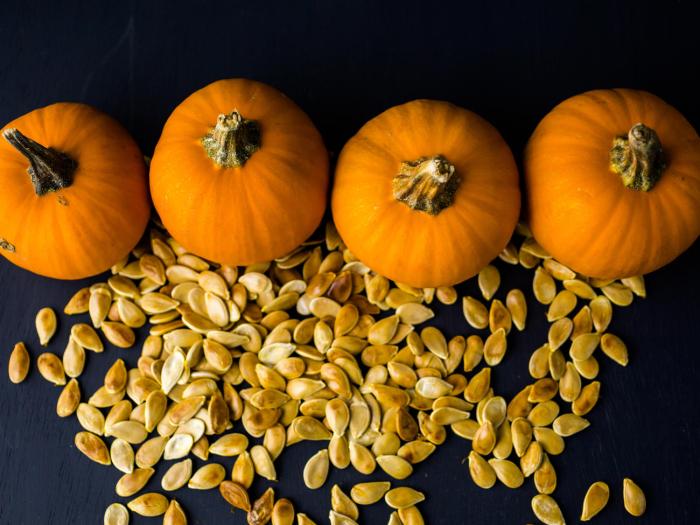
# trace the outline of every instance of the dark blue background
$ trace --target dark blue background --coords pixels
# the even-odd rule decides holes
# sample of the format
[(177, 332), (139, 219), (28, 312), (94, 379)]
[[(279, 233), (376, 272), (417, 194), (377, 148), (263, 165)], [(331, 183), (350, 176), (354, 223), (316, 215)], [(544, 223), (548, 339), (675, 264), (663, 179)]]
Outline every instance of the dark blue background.
[[(445, 99), (479, 112), (499, 128), (517, 156), (538, 120), (558, 101), (584, 90), (602, 87), (633, 87), (653, 91), (683, 112), (696, 127), (700, 126), (697, 13), (690, 2), (365, 2), (220, 2), (4, 2), (0, 14), (0, 124), (42, 105), (64, 100), (88, 102), (120, 119), (149, 154), (165, 120), (176, 104), (195, 90), (218, 78), (245, 76), (271, 83), (300, 104), (318, 125), (331, 152), (336, 152), (362, 123), (389, 106), (418, 97)], [(576, 523), (585, 490), (592, 481), (607, 480), (612, 490), (610, 505), (593, 523), (699, 524), (698, 502), (698, 387), (697, 340), (700, 249), (696, 245), (672, 264), (648, 277), (649, 298), (616, 313), (611, 330), (626, 339), (632, 356), (626, 370), (601, 357), (602, 400), (586, 433), (567, 440), (566, 454), (553, 459), (559, 475), (558, 498), (570, 523)], [(79, 284), (47, 280), (13, 267), (3, 259), (0, 263), (0, 361), (4, 376), (0, 381), (0, 524), (100, 524), (105, 506), (118, 499), (112, 490), (120, 473), (88, 461), (72, 446), (77, 420), (59, 420), (54, 412), (58, 390), (44, 382), (34, 368), (25, 384), (12, 387), (4, 373), (12, 344), (25, 339), (34, 358), (41, 352), (33, 328), (34, 313), (47, 304), (59, 310)], [(535, 490), (530, 481), (517, 492), (499, 486), (487, 492), (474, 487), (463, 461), (470, 443), (453, 437), (427, 463), (420, 465), (408, 483), (426, 491), (428, 500), (420, 506), (430, 524), (506, 524), (535, 522), (528, 503)], [(286, 451), (277, 465), (281, 481), (275, 488), (320, 524), (326, 522), (331, 484), (338, 481), (346, 488), (363, 478), (349, 471), (333, 473), (324, 489), (311, 493), (302, 486), (300, 469), (317, 446), (303, 444)], [(543, 312), (533, 304), (528, 330), (509, 339), (509, 355), (495, 371), (496, 392), (512, 395), (528, 382), (527, 359), (547, 335)], [(192, 524), (245, 523), (242, 512), (233, 513), (214, 491), (202, 493), (182, 489), (175, 495), (187, 509)], [(109, 350), (103, 355), (89, 355), (88, 370), (80, 380), (85, 394), (95, 390), (112, 361), (119, 355), (134, 363), (139, 350)], [(646, 489), (649, 510), (643, 519), (633, 520), (622, 511), (621, 479), (630, 475)], [(442, 310), (438, 324), (451, 335), (468, 332), (458, 307)], [(530, 293), (529, 272), (507, 266), (500, 295), (516, 284)], [(389, 513), (383, 505), (362, 509), (362, 523), (384, 524)], [(69, 325), (67, 320), (48, 349), (62, 353)], [(162, 465), (148, 487), (158, 491)], [(158, 522), (132, 516), (132, 524)], [(256, 494), (265, 484), (255, 483)]]

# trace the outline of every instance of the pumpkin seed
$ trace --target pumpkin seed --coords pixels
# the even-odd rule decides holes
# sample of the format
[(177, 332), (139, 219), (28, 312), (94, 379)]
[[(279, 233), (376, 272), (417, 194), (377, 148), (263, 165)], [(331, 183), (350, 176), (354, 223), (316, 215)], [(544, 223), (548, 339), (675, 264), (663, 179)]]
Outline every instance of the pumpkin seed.
[(572, 404), (572, 412), (578, 416), (583, 416), (589, 413), (596, 404), (599, 398), (600, 388), (600, 381), (594, 381), (583, 387), (580, 394)]
[(496, 443), (496, 433), (493, 424), (488, 420), (483, 421), (473, 438), (472, 445), (473, 450), (482, 456), (490, 454)]
[(530, 422), (524, 418), (520, 417), (513, 420), (510, 427), (513, 447), (518, 457), (522, 457), (526, 452), (532, 440), (533, 431)]
[[(435, 295), (440, 303), (447, 305), (454, 304), (458, 298), (458, 294), (453, 286), (442, 286), (435, 289)], [(429, 302), (426, 298), (426, 302)]]
[(359, 472), (366, 475), (373, 473), (376, 468), (376, 460), (374, 456), (367, 447), (355, 441), (349, 441), (350, 461), (354, 468)]
[(120, 471), (127, 474), (133, 472), (134, 464), (134, 453), (133, 449), (129, 443), (122, 439), (117, 438), (112, 443), (110, 447), (110, 455), (112, 464)]
[(239, 455), (247, 449), (249, 443), (248, 439), (244, 434), (236, 433), (232, 433), (221, 437), (209, 446), (209, 453), (221, 456), (228, 457)]
[(392, 483), (379, 481), (380, 482), (370, 482), (358, 483), (351, 488), (350, 497), (356, 503), (362, 505), (371, 505), (381, 500), (390, 489)]
[(330, 525), (358, 525), (356, 521), (348, 517), (331, 510), (329, 513), (329, 519)]
[(421, 492), (409, 487), (400, 487), (389, 490), (384, 497), (386, 503), (390, 508), (397, 509), (407, 508), (408, 507), (413, 506), (425, 500), (425, 495)]
[(510, 332), (512, 325), (512, 319), (509, 311), (500, 300), (494, 299), (491, 304), (491, 307), (489, 313), (489, 327), (491, 332), (493, 333), (502, 328), (506, 333)]
[(397, 455), (384, 455), (376, 458), (377, 463), (387, 474), (396, 479), (403, 480), (410, 476), (413, 472), (413, 468), (411, 464), (403, 458)]
[(633, 516), (638, 517), (643, 515), (646, 509), (646, 498), (644, 493), (640, 487), (635, 482), (629, 478), (625, 478), (623, 482), (623, 496), (624, 506), (627, 512)]
[(281, 498), (274, 504), (271, 516), (271, 521), (272, 525), (293, 525), (295, 515), (295, 511), (292, 502), (285, 498)]
[(589, 284), (582, 280), (574, 278), (563, 280), (564, 288), (570, 291), (580, 298), (590, 300), (595, 298), (596, 294), (592, 287)]
[(415, 391), (422, 396), (429, 399), (435, 399), (450, 394), (454, 387), (448, 382), (436, 377), (423, 377), (416, 382), (415, 387)]
[[(422, 462), (436, 450), (436, 446), (432, 443), (425, 441), (415, 440), (404, 444), (393, 453), (401, 457), (412, 464), (416, 464)], [(385, 450), (385, 454), (391, 454), (392, 450)]]
[(549, 426), (559, 414), (559, 407), (557, 403), (553, 401), (547, 401), (538, 404), (533, 408), (527, 416), (527, 418), (533, 426), (540, 427)]
[(163, 521), (163, 525), (187, 525), (187, 519), (183, 509), (179, 503), (174, 499), (172, 499), (164, 515)]
[(598, 514), (607, 504), (609, 499), (609, 488), (606, 483), (598, 481), (592, 484), (587, 491), (584, 500), (580, 521), (588, 521)]
[(37, 359), (37, 368), (44, 379), (49, 382), (57, 386), (62, 386), (66, 384), (66, 379), (62, 362), (54, 353), (46, 352), (40, 355)]
[(331, 506), (334, 511), (355, 520), (359, 519), (359, 509), (353, 500), (343, 492), (341, 488), (336, 483), (331, 490)]
[(11, 382), (15, 384), (22, 383), (28, 374), (30, 363), (30, 357), (25, 345), (23, 342), (18, 342), (13, 348), (8, 364), (8, 374)]
[(57, 324), (57, 318), (54, 310), (48, 307), (41, 308), (36, 316), (35, 321), (36, 328), (40, 343), (43, 346), (47, 346), (50, 340), (56, 332)]
[(228, 503), (234, 507), (247, 512), (251, 512), (251, 505), (247, 489), (234, 481), (223, 480), (219, 486), (219, 489), (222, 496)]
[(166, 471), (161, 480), (161, 487), (167, 491), (174, 491), (185, 486), (192, 476), (193, 467), (192, 460), (188, 458), (182, 461), (175, 463)]
[(581, 393), (581, 381), (580, 376), (573, 363), (569, 362), (566, 365), (566, 371), (559, 381), (559, 392), (560, 396), (564, 401), (571, 402), (575, 401)]
[(548, 455), (544, 453), (542, 463), (535, 473), (534, 476), (534, 481), (537, 491), (542, 494), (550, 494), (555, 490), (557, 483), (556, 471), (549, 460)]
[(90, 290), (86, 287), (79, 290), (70, 298), (64, 309), (64, 313), (68, 315), (72, 315), (88, 313), (88, 306), (90, 294)]
[(316, 523), (312, 520), (305, 514), (300, 512), (297, 516), (297, 524), (300, 525), (316, 525)]
[(626, 278), (621, 279), (621, 283), (632, 291), (636, 295), (645, 299), (646, 295), (646, 291), (644, 277), (640, 275), (641, 276), (637, 276)]
[(610, 333), (606, 333), (601, 337), (600, 344), (601, 350), (611, 359), (622, 366), (626, 366), (629, 362), (628, 351), (624, 342), (618, 337)]
[(497, 477), (492, 465), (476, 452), (472, 450), (468, 456), (469, 462), (469, 469), (470, 475), (475, 484), (481, 488), (486, 489), (490, 489), (495, 484)]
[(329, 469), (329, 457), (328, 450), (322, 449), (311, 457), (307, 462), (303, 470), (303, 477), (305, 485), (312, 490), (320, 488), (325, 482), (327, 478)]
[(105, 419), (102, 413), (96, 408), (86, 403), (79, 403), (76, 413), (80, 425), (86, 430), (98, 436), (104, 434)]
[(525, 329), (527, 313), (527, 305), (525, 297), (522, 291), (518, 289), (511, 289), (506, 296), (506, 306), (510, 314), (513, 323), (520, 332)]
[(124, 440), (132, 444), (139, 444), (145, 441), (148, 435), (144, 425), (137, 421), (129, 420), (131, 421), (122, 421), (114, 423), (111, 427), (110, 430), (111, 435)]
[(495, 473), (498, 480), (506, 486), (513, 489), (518, 488), (524, 483), (524, 479), (523, 474), (515, 463), (504, 459), (494, 459), (489, 459), (488, 463), (492, 468)]
[[(556, 294), (556, 285), (553, 278), (542, 268), (538, 267), (535, 272), (533, 283), (533, 292), (538, 302), (547, 305), (554, 301)], [(565, 314), (560, 317), (566, 316)]]
[(547, 321), (552, 322), (567, 316), (576, 307), (577, 301), (576, 295), (567, 290), (561, 290), (554, 298), (550, 304), (547, 313)]
[(468, 324), (476, 329), (482, 329), (487, 327), (489, 322), (489, 313), (485, 305), (478, 300), (470, 296), (465, 296), (463, 299), (463, 314)]
[(179, 459), (188, 455), (194, 444), (194, 440), (191, 435), (182, 433), (175, 433), (167, 442), (165, 446), (163, 456), (165, 460)]
[(271, 519), (274, 503), (274, 490), (270, 487), (265, 491), (261, 497), (254, 502), (252, 507), (247, 516), (248, 525), (265, 525)]
[(144, 313), (137, 305), (125, 298), (119, 297), (116, 302), (119, 318), (123, 323), (132, 328), (138, 328), (143, 326), (146, 321), (146, 317)]
[(199, 468), (191, 477), (187, 483), (188, 489), (207, 490), (218, 487), (219, 485), (224, 479), (226, 475), (226, 471), (222, 465), (215, 463), (210, 463)]
[(97, 333), (91, 326), (83, 323), (77, 323), (71, 327), (71, 336), (74, 341), (79, 344), (82, 348), (93, 351), (98, 353), (104, 351), (104, 346)]
[(471, 403), (477, 403), (484, 398), (490, 387), (491, 368), (485, 367), (472, 377), (464, 392), (464, 396), (467, 401)]
[(405, 525), (424, 525), (425, 522), (419, 510), (414, 506), (397, 510), (401, 522)]
[(484, 344), (483, 353), (485, 362), (490, 366), (496, 366), (501, 362), (505, 355), (507, 347), (506, 332), (504, 328), (499, 328), (487, 338)]
[(133, 472), (123, 475), (117, 482), (115, 490), (120, 497), (129, 497), (139, 492), (147, 483), (155, 471), (151, 468), (139, 468), (133, 470)]
[(250, 454), (256, 473), (266, 479), (272, 481), (277, 481), (277, 476), (274, 464), (267, 450), (258, 444), (250, 449)]
[(549, 362), (550, 348), (549, 344), (545, 344), (534, 351), (531, 355), (528, 366), (529, 372), (532, 378), (539, 379), (544, 378), (549, 372)]
[(127, 503), (128, 508), (133, 512), (142, 516), (149, 517), (155, 517), (165, 514), (168, 507), (169, 503), (166, 497), (157, 493), (146, 493)]
[(132, 329), (126, 325), (120, 322), (105, 321), (101, 323), (102, 331), (108, 341), (115, 346), (122, 348), (130, 348), (135, 343), (135, 335)]
[(567, 437), (577, 433), (586, 428), (590, 425), (589, 421), (580, 416), (571, 413), (569, 414), (565, 414), (558, 417), (554, 420), (552, 428), (557, 434), (563, 437)]
[(396, 313), (402, 323), (413, 325), (424, 323), (435, 316), (434, 312), (429, 308), (419, 303), (409, 302), (401, 305), (396, 309)]
[(122, 505), (118, 503), (112, 503), (106, 508), (104, 516), (104, 525), (128, 525), (129, 521), (129, 517), (128, 510)]
[(544, 494), (538, 494), (532, 498), (531, 505), (535, 516), (546, 525), (564, 525), (565, 521), (560, 508), (556, 501), (551, 496)]
[(76, 447), (86, 456), (93, 461), (105, 465), (110, 465), (111, 463), (109, 452), (104, 442), (96, 435), (86, 431), (81, 431), (76, 434), (74, 440)]
[(596, 334), (581, 334), (574, 338), (569, 352), (572, 359), (584, 361), (589, 358), (597, 347), (601, 339), (600, 334), (594, 333)]
[(631, 304), (633, 300), (633, 295), (632, 291), (621, 283), (614, 282), (605, 286), (601, 287), (601, 290), (606, 297), (614, 304), (618, 306), (627, 306)]
[(477, 280), (481, 292), (484, 299), (489, 300), (492, 298), (500, 285), (500, 274), (497, 268), (492, 265), (488, 265), (479, 272)]
[(568, 317), (564, 317), (557, 320), (551, 324), (548, 333), (548, 343), (550, 351), (555, 351), (569, 338), (573, 330), (573, 322)]
[(426, 348), (439, 358), (444, 359), (448, 357), (447, 341), (441, 331), (434, 327), (426, 327), (421, 332), (421, 338)]
[(589, 304), (591, 311), (591, 316), (594, 328), (597, 332), (601, 333), (605, 331), (609, 325), (612, 319), (612, 306), (610, 300), (604, 296), (596, 296)]
[(541, 446), (547, 454), (554, 455), (559, 455), (565, 450), (565, 443), (562, 437), (553, 430), (545, 427), (533, 427), (533, 434), (535, 439)]
[(531, 441), (525, 452), (520, 458), (520, 465), (522, 472), (525, 477), (528, 477), (536, 472), (536, 471), (541, 465), (544, 456), (544, 452), (539, 442), (535, 441)]
[(247, 489), (252, 485), (255, 473), (254, 465), (251, 457), (248, 451), (243, 451), (238, 457), (234, 463), (231, 476), (232, 480)]

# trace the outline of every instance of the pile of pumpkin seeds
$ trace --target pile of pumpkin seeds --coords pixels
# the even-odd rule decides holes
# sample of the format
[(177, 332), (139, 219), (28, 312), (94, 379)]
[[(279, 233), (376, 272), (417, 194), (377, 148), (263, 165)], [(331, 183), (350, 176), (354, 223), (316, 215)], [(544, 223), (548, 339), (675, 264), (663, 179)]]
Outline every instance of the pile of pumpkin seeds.
[[(517, 489), (531, 476), (538, 493), (532, 500), (533, 513), (546, 525), (564, 523), (563, 513), (552, 496), (558, 480), (550, 458), (564, 452), (566, 439), (590, 426), (586, 417), (600, 397), (596, 349), (625, 367), (629, 355), (623, 340), (608, 331), (615, 305), (626, 306), (645, 293), (643, 277), (606, 281), (582, 277), (549, 256), (522, 224), (499, 259), (534, 270), (533, 291), (536, 300), (548, 306), (549, 340), (533, 352), (528, 366), (533, 381), (510, 400), (496, 394), (491, 385), (492, 370), (505, 358), (510, 330), (525, 330), (527, 315), (526, 295), (518, 288), (505, 293), (505, 303), (495, 297), (501, 283), (498, 269), (490, 264), (477, 275), (481, 297), (462, 297), (463, 314), (473, 334), (447, 339), (438, 328), (423, 325), (435, 316), (431, 303), (456, 304), (460, 298), (453, 287), (422, 289), (394, 282), (373, 272), (349, 252), (331, 222), (325, 226), (325, 238), (310, 240), (280, 259), (243, 268), (214, 264), (188, 252), (155, 223), (148, 237), (112, 270), (111, 278), (78, 291), (63, 308), (66, 315), (89, 314), (90, 323), (73, 323), (63, 357), (46, 352), (37, 358), (37, 369), (47, 381), (63, 387), (56, 406), (60, 418), (75, 414), (84, 430), (75, 435), (75, 445), (88, 459), (124, 472), (114, 489), (131, 511), (144, 516), (163, 516), (164, 525), (188, 523), (180, 503), (160, 493), (139, 494), (161, 459), (175, 460), (160, 481), (165, 494), (185, 487), (198, 490), (217, 488), (228, 503), (246, 513), (249, 525), (314, 524), (285, 498), (276, 500), (272, 487), (255, 500), (247, 493), (256, 476), (276, 481), (275, 461), (286, 448), (304, 440), (327, 442), (327, 447), (307, 459), (302, 481), (312, 490), (323, 488), (331, 467), (371, 474), (378, 468), (396, 480), (404, 480), (445, 441), (448, 429), (471, 443), (467, 467), (475, 484), (486, 489), (498, 482)], [(337, 484), (331, 491), (330, 524), (357, 524), (358, 505), (370, 505), (383, 499), (392, 510), (389, 524), (415, 525), (425, 523), (417, 506), (426, 496), (408, 486), (392, 487), (387, 481), (355, 484), (348, 497)], [(84, 369), (87, 351), (104, 352), (101, 336), (117, 348), (133, 347), (137, 329), (149, 324), (136, 369), (117, 358), (105, 376), (103, 385), (84, 402), (78, 380)], [(29, 356), (23, 343), (16, 345), (9, 363), (10, 380), (21, 383), (29, 368)], [(45, 346), (56, 332), (57, 320), (53, 310), (44, 307), (35, 317), (40, 343)], [(606, 504), (605, 487), (593, 484), (584, 502), (584, 515), (592, 517)], [(631, 514), (643, 512), (641, 488), (625, 481), (625, 503)], [(105, 524), (128, 524), (128, 509), (116, 502), (105, 511)], [(194, 472), (191, 454), (203, 460), (236, 457), (229, 480), (224, 465), (212, 460)], [(250, 446), (249, 437), (262, 439), (262, 444)]]

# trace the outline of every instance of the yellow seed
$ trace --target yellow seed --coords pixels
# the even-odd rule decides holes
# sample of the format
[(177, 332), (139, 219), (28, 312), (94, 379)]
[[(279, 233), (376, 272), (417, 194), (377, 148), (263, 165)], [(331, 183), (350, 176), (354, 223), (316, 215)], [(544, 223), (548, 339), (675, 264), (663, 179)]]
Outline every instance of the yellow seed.
[(191, 489), (206, 490), (218, 487), (224, 479), (226, 475), (226, 471), (222, 465), (215, 463), (209, 463), (198, 469), (192, 476), (186, 485)]
[(594, 333), (580, 334), (574, 338), (569, 352), (572, 359), (582, 361), (591, 357), (601, 340), (600, 334)]
[(577, 301), (576, 295), (567, 290), (561, 290), (554, 298), (551, 303), (547, 312), (547, 320), (552, 322), (567, 316), (576, 307)]
[(103, 440), (94, 434), (84, 431), (76, 433), (74, 441), (77, 448), (86, 456), (93, 461), (105, 465), (111, 464), (109, 452)]
[(558, 386), (557, 382), (550, 378), (541, 378), (533, 384), (528, 397), (528, 401), (531, 403), (538, 403), (548, 401), (554, 397), (558, 390)]
[(494, 265), (487, 265), (478, 273), (478, 284), (481, 292), (484, 299), (489, 300), (493, 297), (500, 285), (501, 280), (499, 271)]
[(642, 276), (635, 276), (633, 277), (625, 278), (621, 279), (621, 283), (632, 291), (636, 295), (645, 299), (646, 295), (646, 291), (644, 277)]
[(303, 470), (303, 479), (306, 487), (313, 490), (320, 488), (325, 482), (327, 478), (330, 464), (328, 450), (322, 449), (311, 457), (307, 462)]
[(8, 374), (11, 382), (17, 384), (22, 382), (28, 374), (30, 363), (30, 357), (25, 345), (23, 342), (18, 342), (14, 347), (8, 363)]
[(222, 436), (209, 446), (209, 453), (221, 456), (228, 457), (236, 456), (244, 452), (248, 448), (249, 440), (244, 434), (237, 433), (233, 433)]
[(489, 317), (489, 313), (485, 305), (479, 301), (479, 300), (469, 296), (465, 296), (463, 299), (463, 314), (468, 324), (476, 329), (482, 329), (488, 327)]
[(580, 376), (573, 363), (569, 362), (566, 365), (566, 371), (559, 381), (559, 392), (560, 396), (564, 401), (571, 402), (575, 401), (580, 394), (581, 388), (581, 381)]
[(520, 466), (525, 477), (528, 477), (536, 472), (536, 471), (541, 465), (544, 456), (544, 452), (541, 445), (536, 441), (532, 441), (529, 445), (525, 453), (520, 459)]
[(377, 463), (387, 474), (396, 479), (401, 480), (405, 479), (413, 473), (413, 468), (411, 464), (403, 458), (397, 455), (384, 455), (376, 458)]
[(549, 362), (550, 348), (548, 344), (545, 344), (534, 351), (531, 356), (529, 362), (528, 367), (531, 377), (538, 379), (544, 378), (549, 372)]
[(120, 322), (105, 321), (101, 323), (101, 327), (107, 340), (115, 346), (122, 348), (130, 348), (135, 343), (135, 335), (132, 329), (126, 325)]
[(564, 525), (565, 521), (559, 506), (555, 500), (551, 496), (543, 494), (539, 494), (533, 497), (531, 504), (535, 516), (546, 525)]
[(535, 427), (533, 430), (533, 434), (535, 439), (546, 453), (552, 455), (558, 455), (564, 452), (565, 447), (565, 443), (563, 438), (550, 428), (542, 427)]
[(614, 304), (618, 306), (627, 306), (631, 304), (633, 300), (633, 294), (631, 290), (622, 284), (615, 282), (601, 288), (604, 295)]
[(54, 353), (46, 352), (40, 355), (37, 359), (37, 368), (44, 379), (58, 386), (62, 386), (66, 384), (66, 380), (62, 362)]
[(251, 486), (254, 479), (255, 471), (253, 461), (248, 451), (243, 451), (238, 457), (234, 463), (231, 476), (232, 480), (247, 489)]
[[(453, 286), (444, 286), (438, 287), (435, 291), (435, 295), (440, 303), (447, 305), (454, 304), (458, 298), (458, 294)], [(426, 302), (429, 302), (426, 298)]]
[(107, 372), (104, 379), (104, 386), (108, 393), (113, 394), (121, 391), (126, 387), (127, 379), (127, 372), (125, 364), (122, 359), (117, 359)]
[(129, 521), (129, 515), (127, 509), (122, 505), (118, 503), (113, 503), (109, 505), (105, 511), (104, 518), (104, 525), (128, 525)]
[(356, 521), (359, 517), (359, 510), (356, 504), (350, 497), (345, 494), (339, 486), (336, 483), (331, 490), (331, 506), (333, 510), (350, 518)]
[(538, 492), (542, 494), (550, 494), (554, 492), (557, 484), (557, 475), (548, 457), (545, 453), (542, 462), (542, 463), (535, 473), (534, 476), (534, 483)]
[(490, 387), (490, 382), (491, 368), (485, 367), (475, 375), (471, 379), (466, 388), (464, 394), (465, 399), (471, 403), (477, 403), (484, 398)]
[(463, 359), (464, 372), (469, 372), (473, 371), (483, 358), (483, 342), (480, 336), (476, 335), (470, 335), (466, 340), (466, 347)]
[(400, 487), (389, 490), (384, 497), (386, 503), (390, 508), (397, 509), (407, 508), (408, 507), (413, 506), (425, 500), (425, 495), (421, 492), (409, 487)]
[(157, 493), (146, 493), (127, 503), (130, 510), (142, 516), (149, 517), (153, 517), (162, 515), (167, 511), (169, 503), (166, 497)]
[(511, 432), (513, 447), (518, 457), (522, 457), (525, 453), (532, 440), (533, 431), (530, 423), (526, 418), (519, 417), (514, 420), (511, 425)]
[(254, 502), (250, 511), (247, 517), (249, 525), (264, 525), (271, 519), (274, 503), (274, 489), (270, 487), (265, 491), (261, 497)]
[(40, 343), (42, 346), (46, 346), (55, 333), (57, 326), (57, 320), (55, 312), (49, 306), (44, 308), (40, 309), (36, 316), (35, 320), (36, 328)]
[(187, 519), (183, 509), (181, 505), (174, 499), (172, 499), (164, 515), (163, 521), (163, 525), (187, 525)]
[(266, 479), (272, 481), (277, 481), (277, 476), (274, 464), (267, 450), (263, 446), (257, 445), (251, 448), (250, 453), (255, 469), (256, 473)]
[(71, 336), (79, 345), (85, 349), (100, 353), (104, 350), (104, 346), (97, 333), (91, 326), (83, 323), (79, 323), (72, 326), (71, 331)]
[(564, 414), (555, 419), (552, 428), (557, 434), (563, 437), (568, 437), (585, 429), (590, 425), (589, 421), (582, 417), (574, 414)]
[(90, 295), (90, 291), (87, 287), (79, 290), (70, 298), (64, 309), (64, 313), (68, 315), (82, 314), (88, 312), (88, 304)]
[(349, 444), (350, 454), (350, 461), (354, 468), (359, 472), (366, 475), (373, 473), (376, 468), (376, 459), (369, 449), (360, 443), (351, 440)]
[(271, 516), (271, 525), (293, 525), (295, 515), (295, 511), (292, 502), (285, 498), (281, 498), (274, 504)]
[(386, 493), (391, 489), (391, 482), (366, 482), (364, 483), (359, 483), (353, 486), (350, 493), (350, 496), (355, 503), (362, 505), (371, 505), (382, 499)]
[(491, 453), (496, 443), (496, 435), (493, 424), (489, 421), (485, 420), (476, 432), (472, 441), (472, 447), (474, 451), (483, 456)]
[(600, 389), (601, 383), (598, 381), (594, 381), (583, 387), (579, 396), (572, 404), (572, 412), (578, 416), (583, 416), (589, 413), (596, 404), (599, 398)]
[(644, 493), (640, 487), (633, 481), (629, 478), (625, 478), (623, 482), (623, 495), (624, 505), (627, 512), (633, 516), (638, 517), (643, 515), (646, 509), (646, 498)]
[(507, 348), (506, 332), (504, 328), (499, 328), (488, 337), (485, 342), (483, 352), (485, 362), (490, 366), (496, 366), (501, 362), (505, 355)]
[(556, 293), (556, 285), (553, 278), (543, 269), (539, 266), (535, 272), (533, 283), (533, 290), (536, 300), (542, 304), (550, 304), (554, 300)]
[(602, 337), (600, 341), (601, 350), (611, 359), (622, 366), (626, 366), (629, 362), (628, 351), (626, 345), (619, 337), (609, 333), (605, 333)]
[(95, 328), (100, 328), (102, 323), (105, 319), (111, 306), (112, 298), (109, 289), (101, 288), (96, 288), (91, 291), (88, 306), (89, 312), (92, 323)]
[(585, 496), (580, 521), (588, 521), (598, 514), (607, 504), (609, 499), (609, 488), (606, 483), (598, 481), (592, 484), (587, 491)]
[(497, 478), (493, 467), (481, 456), (474, 451), (471, 451), (469, 455), (469, 469), (470, 475), (475, 484), (481, 488), (486, 489), (490, 489), (495, 483)]
[(193, 466), (192, 460), (188, 458), (180, 462), (174, 463), (164, 474), (161, 481), (161, 487), (167, 491), (174, 491), (185, 486), (192, 476)]
[(67, 417), (73, 414), (77, 409), (80, 403), (81, 395), (77, 379), (73, 378), (66, 384), (59, 397), (57, 403), (57, 408), (56, 410), (59, 417)]
[(604, 296), (598, 296), (590, 301), (591, 316), (593, 325), (596, 331), (600, 333), (604, 332), (610, 324), (612, 317), (612, 306), (610, 300)]
[(525, 297), (522, 291), (518, 289), (511, 289), (506, 296), (506, 306), (511, 316), (513, 323), (520, 332), (525, 329), (527, 313), (527, 305)]
[(532, 425), (539, 427), (546, 426), (552, 423), (559, 413), (559, 407), (557, 403), (553, 401), (546, 401), (536, 405), (527, 416), (527, 418)]
[(417, 507), (413, 506), (397, 510), (399, 517), (403, 525), (425, 525), (425, 522), (420, 512)]
[(557, 320), (551, 324), (548, 333), (548, 343), (550, 351), (555, 351), (569, 338), (573, 330), (574, 324), (568, 317), (564, 317)]
[(523, 474), (516, 464), (510, 461), (503, 459), (495, 459), (495, 458), (488, 461), (489, 465), (493, 468), (497, 478), (506, 486), (513, 489), (518, 488), (524, 483), (524, 478)]

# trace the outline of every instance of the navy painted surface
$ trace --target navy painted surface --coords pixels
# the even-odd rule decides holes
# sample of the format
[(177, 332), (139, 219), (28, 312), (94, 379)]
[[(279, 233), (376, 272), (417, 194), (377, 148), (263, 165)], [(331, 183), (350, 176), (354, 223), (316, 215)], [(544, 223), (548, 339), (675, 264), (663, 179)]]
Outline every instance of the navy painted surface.
[[(690, 2), (628, 3), (607, 2), (607, 8), (588, 2), (475, 2), (470, 6), (438, 2), (235, 2), (187, 3), (128, 1), (120, 2), (5, 2), (0, 13), (0, 123), (57, 100), (88, 102), (118, 118), (132, 132), (146, 153), (151, 152), (163, 123), (176, 104), (193, 91), (218, 78), (242, 76), (256, 78), (280, 88), (301, 105), (317, 123), (331, 152), (336, 152), (363, 122), (391, 105), (419, 97), (443, 98), (477, 111), (500, 129), (518, 156), (536, 122), (559, 100), (591, 88), (624, 86), (651, 90), (681, 110), (696, 127), (700, 126), (699, 84), (695, 77), (698, 51), (696, 17)], [(592, 428), (567, 441), (566, 454), (553, 459), (560, 480), (556, 495), (570, 523), (577, 523), (583, 495), (591, 482), (604, 479), (612, 488), (610, 505), (593, 523), (693, 524), (700, 522), (697, 500), (699, 419), (697, 340), (700, 248), (696, 245), (672, 264), (648, 277), (649, 297), (624, 310), (616, 309), (611, 330), (626, 339), (631, 352), (630, 365), (624, 369), (601, 357), (602, 402), (590, 416)], [(0, 271), (0, 524), (100, 524), (105, 506), (120, 499), (112, 491), (120, 473), (87, 461), (73, 446), (73, 434), (80, 429), (75, 418), (60, 420), (54, 412), (58, 389), (43, 381), (34, 367), (24, 385), (12, 386), (6, 378), (7, 358), (14, 342), (25, 339), (34, 359), (41, 351), (33, 329), (34, 313), (47, 304), (59, 310), (81, 283), (51, 281), (15, 268), (2, 259)], [(470, 444), (454, 436), (427, 462), (418, 466), (408, 483), (425, 491), (429, 499), (419, 506), (430, 524), (510, 524), (536, 522), (528, 504), (535, 491), (530, 481), (517, 492), (500, 486), (486, 492), (474, 486), (463, 463)], [(533, 305), (528, 271), (499, 264), (505, 280), (499, 298), (513, 285), (525, 289), (532, 305), (527, 332), (510, 337), (508, 355), (494, 373), (496, 391), (510, 396), (528, 383), (528, 354), (547, 337), (543, 309)], [(338, 481), (345, 489), (363, 478), (350, 470), (332, 473), (325, 488), (313, 493), (303, 488), (300, 469), (318, 445), (300, 444), (279, 459), (277, 491), (321, 524), (327, 521), (330, 485)], [(176, 493), (194, 524), (245, 523), (242, 512), (232, 512), (215, 491), (197, 492), (182, 489)], [(81, 384), (84, 393), (93, 393), (113, 359), (121, 356), (134, 365), (139, 350), (109, 349), (101, 355), (91, 354)], [(622, 477), (631, 476), (647, 491), (648, 513), (643, 519), (633, 520), (622, 511)], [(451, 335), (469, 333), (457, 306), (441, 309), (437, 325)], [(362, 523), (386, 523), (388, 508), (380, 504), (360, 511)], [(61, 318), (59, 332), (48, 349), (61, 354), (72, 319)], [(163, 464), (146, 488), (158, 490)], [(154, 523), (158, 521), (132, 516), (132, 523)], [(266, 485), (256, 481), (253, 492), (258, 495)]]

